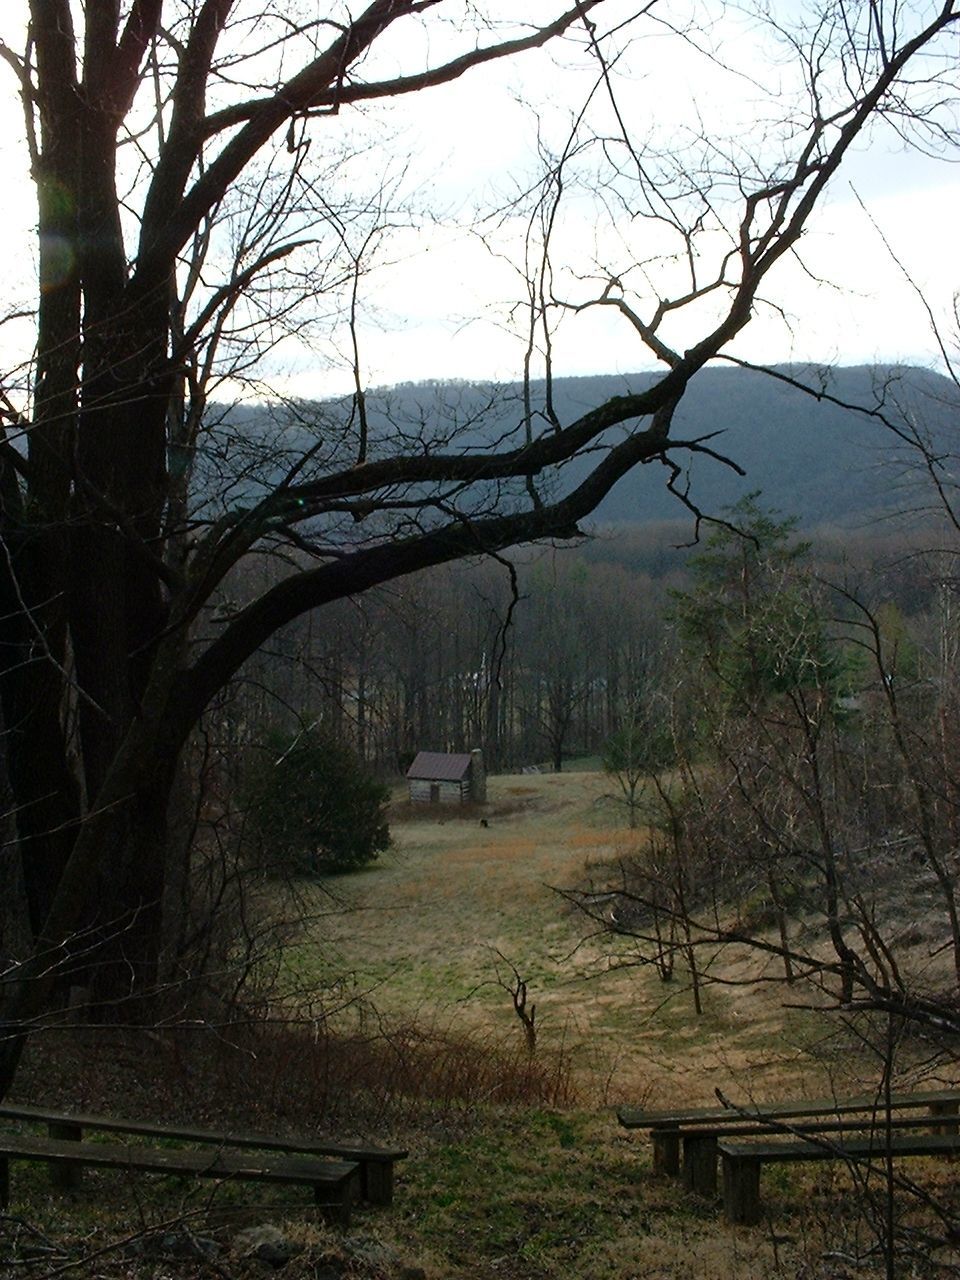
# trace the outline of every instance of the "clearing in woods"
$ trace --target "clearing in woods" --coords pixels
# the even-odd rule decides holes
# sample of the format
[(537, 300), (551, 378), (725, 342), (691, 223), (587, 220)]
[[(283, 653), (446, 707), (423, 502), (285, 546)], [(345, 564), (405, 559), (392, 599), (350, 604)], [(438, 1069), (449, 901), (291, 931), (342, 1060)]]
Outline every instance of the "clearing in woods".
[[(621, 1130), (610, 1108), (623, 1103), (666, 1107), (710, 1105), (718, 1087), (734, 1098), (770, 1099), (863, 1092), (875, 1084), (880, 1066), (844, 1029), (843, 1020), (799, 1008), (812, 995), (778, 981), (778, 968), (762, 971), (756, 955), (727, 951), (701, 960), (721, 982), (704, 986), (704, 1013), (698, 1018), (680, 962), (673, 980), (663, 984), (651, 966), (632, 965), (628, 938), (589, 936), (591, 925), (554, 890), (598, 884), (644, 834), (628, 831), (624, 810), (610, 799), (611, 781), (599, 772), (491, 777), (484, 813), (413, 809), (398, 795), (391, 822), (395, 845), (374, 867), (337, 885), (354, 910), (324, 920), (324, 964), (355, 975), (357, 987), (389, 1019), (482, 1030), (503, 1043), (524, 1044), (509, 993), (497, 982), (498, 952), (521, 974), (537, 1007), (538, 1053), (562, 1048), (571, 1062), (580, 1104), (567, 1112), (533, 1109), (496, 1112), (482, 1122), (410, 1136), (412, 1157), (403, 1173), (407, 1212), (394, 1223), (400, 1241), (434, 1259), (427, 1275), (499, 1280), (577, 1276), (581, 1280), (726, 1280), (747, 1275), (760, 1280), (869, 1280), (889, 1273), (878, 1236), (883, 1215), (871, 1217), (843, 1161), (768, 1171), (763, 1187), (770, 1218), (761, 1230), (727, 1226), (717, 1206), (683, 1194), (675, 1181), (650, 1176), (648, 1140)], [(922, 1179), (944, 1203), (953, 1198), (950, 1163), (931, 1162)], [(959, 1260), (950, 1246), (932, 1253), (949, 1267)], [(311, 964), (309, 944), (301, 948), (301, 963)]]
[[(860, 1090), (878, 1067), (830, 1039), (835, 1020), (782, 1007), (801, 996), (777, 983), (729, 985), (757, 974), (756, 959), (727, 952), (711, 964), (724, 985), (708, 985), (698, 1019), (682, 972), (665, 985), (650, 967), (631, 967), (628, 939), (584, 938), (588, 925), (553, 889), (586, 885), (635, 840), (600, 773), (492, 777), (484, 812), (413, 811), (399, 794), (391, 817), (395, 846), (367, 871), (302, 888), (317, 912), (288, 961), (307, 991), (324, 979), (352, 974), (355, 997), (339, 1016), (347, 1031), (378, 1013), (370, 1023), (485, 1033), (480, 1040), (524, 1049), (523, 1031), (507, 991), (497, 983), (497, 953), (516, 966), (537, 1006), (538, 1054), (546, 1061), (561, 1048), (572, 1066), (579, 1100), (570, 1107), (470, 1105), (417, 1112), (401, 1132), (378, 1134), (409, 1149), (392, 1211), (362, 1216), (351, 1233), (332, 1233), (298, 1209), (284, 1226), (302, 1251), (282, 1271), (289, 1280), (311, 1280), (320, 1274), (366, 1280), (724, 1280), (875, 1280), (888, 1273), (863, 1193), (841, 1161), (768, 1170), (763, 1183), (770, 1219), (758, 1230), (727, 1227), (717, 1204), (684, 1195), (677, 1181), (650, 1176), (649, 1141), (620, 1129), (610, 1107), (620, 1103), (683, 1106), (711, 1103), (716, 1088), (761, 1099)], [(38, 1096), (105, 1111), (144, 1092), (142, 1109), (159, 1108), (197, 1124), (258, 1129), (310, 1125), (311, 1075), (296, 1074), (300, 1059), (232, 1055), (228, 1034), (222, 1041), (224, 1077), (166, 1059), (169, 1078), (153, 1063), (113, 1061), (108, 1037), (92, 1070), (82, 1057), (67, 1071), (54, 1040)], [(70, 1246), (62, 1265), (35, 1267), (18, 1245), (21, 1218), (0, 1216), (0, 1271), (6, 1233), (25, 1277), (87, 1273), (108, 1280), (160, 1275), (182, 1280), (199, 1275), (196, 1260), (134, 1261), (113, 1244), (141, 1220), (152, 1239), (169, 1240), (171, 1187), (112, 1179), (101, 1194), (91, 1173), (82, 1192), (51, 1199), (42, 1169), (16, 1175), (24, 1220)], [(254, 1275), (236, 1240), (247, 1201), (198, 1202), (186, 1188), (187, 1223), (229, 1252), (202, 1265), (226, 1277)], [(922, 1186), (955, 1203), (953, 1166), (940, 1160), (922, 1171)], [(935, 1250), (935, 1261), (956, 1269), (960, 1261), (953, 1247)], [(91, 1273), (76, 1261), (87, 1253), (95, 1262)]]
[[(695, 1017), (687, 978), (679, 961), (673, 981), (665, 984), (650, 967), (632, 965), (629, 939), (590, 937), (597, 930), (555, 891), (603, 879), (603, 866), (630, 852), (638, 834), (627, 829), (624, 810), (609, 799), (611, 781), (600, 772), (490, 777), (484, 827), (479, 812), (410, 807), (400, 793), (390, 819), (395, 846), (365, 873), (335, 882), (333, 889), (349, 910), (324, 918), (323, 966), (331, 972), (352, 973), (357, 989), (386, 1017), (426, 1019), (449, 1028), (482, 1028), (505, 1041), (524, 1035), (508, 993), (496, 980), (512, 976), (503, 956), (527, 983), (543, 1050), (562, 1045), (573, 1058), (576, 1082), (586, 1105), (646, 1102), (665, 1105), (710, 1103), (718, 1086), (739, 1096), (767, 1097), (824, 1087), (821, 1071), (804, 1050), (813, 1030), (811, 1017), (783, 1011), (783, 986), (707, 986), (702, 1017)], [(728, 951), (712, 968), (726, 979), (755, 974), (757, 961)], [(296, 950), (297, 964), (309, 970), (320, 962), (308, 941)]]

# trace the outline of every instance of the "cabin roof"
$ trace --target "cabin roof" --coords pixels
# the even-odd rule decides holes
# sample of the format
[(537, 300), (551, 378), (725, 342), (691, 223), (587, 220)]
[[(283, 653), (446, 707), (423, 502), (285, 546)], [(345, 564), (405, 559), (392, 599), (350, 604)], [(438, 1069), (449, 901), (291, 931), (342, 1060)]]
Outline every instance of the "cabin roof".
[(460, 781), (466, 776), (471, 764), (471, 755), (467, 753), (447, 753), (420, 751), (405, 774), (408, 779), (439, 781)]

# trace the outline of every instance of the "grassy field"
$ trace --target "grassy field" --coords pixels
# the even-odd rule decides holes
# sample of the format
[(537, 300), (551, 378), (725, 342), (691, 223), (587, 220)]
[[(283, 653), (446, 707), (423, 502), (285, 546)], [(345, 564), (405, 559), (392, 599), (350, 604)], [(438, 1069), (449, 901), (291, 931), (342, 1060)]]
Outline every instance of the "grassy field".
[[(334, 1021), (342, 1039), (371, 1028), (420, 1028), (461, 1046), (461, 1066), (524, 1060), (524, 1033), (508, 989), (516, 973), (527, 983), (528, 1005), (536, 1004), (536, 1062), (548, 1075), (558, 1063), (569, 1086), (562, 1105), (496, 1105), (474, 1090), (468, 1098), (395, 1109), (360, 1130), (408, 1146), (393, 1210), (362, 1214), (347, 1237), (315, 1224), (311, 1212), (278, 1203), (251, 1209), (249, 1192), (223, 1192), (91, 1174), (73, 1197), (50, 1196), (42, 1170), (17, 1171), (17, 1214), (0, 1215), (0, 1253), (29, 1279), (66, 1275), (164, 1280), (204, 1274), (230, 1280), (265, 1274), (236, 1242), (250, 1221), (275, 1222), (301, 1252), (282, 1271), (289, 1280), (709, 1280), (867, 1280), (885, 1274), (847, 1169), (839, 1163), (771, 1169), (763, 1180), (769, 1219), (760, 1229), (729, 1229), (718, 1209), (651, 1175), (647, 1140), (618, 1128), (616, 1104), (690, 1106), (712, 1102), (717, 1088), (740, 1100), (861, 1088), (877, 1069), (823, 1015), (784, 1006), (785, 987), (746, 981), (759, 975), (755, 958), (729, 952), (715, 960), (699, 1018), (682, 974), (663, 984), (651, 968), (632, 965), (629, 940), (597, 938), (557, 890), (585, 886), (634, 841), (600, 773), (580, 772), (490, 778), (488, 806), (476, 812), (413, 811), (399, 795), (392, 814), (393, 848), (366, 872), (303, 888), (309, 924), (289, 952), (288, 968), (305, 990), (336, 978), (343, 1008)], [(272, 1063), (258, 1045), (240, 1051), (226, 1042), (204, 1061), (182, 1058), (177, 1037), (145, 1067), (142, 1040), (119, 1052), (98, 1032), (68, 1060), (56, 1041), (42, 1042), (23, 1086), (75, 1106), (104, 1107), (263, 1130), (329, 1125), (329, 1116), (302, 1061), (302, 1041), (279, 1047)], [(182, 1238), (184, 1222), (221, 1250), (203, 1262), (175, 1257), (162, 1241)], [(949, 1166), (914, 1163), (909, 1172), (947, 1196), (954, 1195)], [(943, 1253), (904, 1260), (898, 1276), (928, 1275), (959, 1257)], [(361, 1064), (347, 1060), (326, 1075), (349, 1074)], [(115, 1244), (126, 1236), (146, 1242), (143, 1248)]]
[[(558, 893), (604, 879), (606, 866), (629, 852), (643, 833), (630, 832), (622, 822), (623, 810), (609, 796), (609, 780), (597, 772), (491, 777), (485, 827), (477, 814), (412, 808), (399, 798), (392, 819), (394, 847), (362, 875), (336, 881), (332, 887), (346, 909), (325, 919), (322, 939), (304, 939), (292, 956), (303, 978), (349, 972), (358, 996), (392, 1018), (428, 1018), (451, 1028), (478, 1028), (505, 1041), (524, 1036), (508, 990), (515, 971), (528, 985), (528, 1003), (535, 1003), (539, 1048), (548, 1053), (562, 1047), (571, 1060), (581, 1099), (591, 1107), (640, 1102), (669, 1105), (681, 1094), (692, 1106), (713, 1100), (715, 1088), (762, 1096), (811, 1087), (810, 1075), (820, 1073), (806, 1051), (813, 1031), (810, 1018), (783, 1010), (780, 988), (709, 986), (703, 1016), (695, 1017), (688, 982), (679, 965), (674, 980), (664, 984), (650, 967), (638, 965), (629, 939), (604, 937)], [(723, 960), (724, 979), (756, 973), (755, 961), (729, 954)]]
[(630, 851), (639, 835), (628, 830), (602, 773), (491, 777), (485, 827), (479, 814), (413, 810), (398, 797), (392, 823), (395, 847), (371, 870), (336, 887), (350, 910), (330, 919), (322, 948), (305, 943), (298, 962), (347, 972), (380, 1012), (398, 1020), (427, 1018), (453, 1029), (480, 1030), (494, 1041), (522, 1043), (523, 1032), (502, 982), (516, 968), (537, 1007), (538, 1053), (568, 1057), (579, 1101), (570, 1109), (473, 1114), (462, 1124), (412, 1136), (416, 1154), (404, 1174), (405, 1196), (394, 1237), (407, 1249), (420, 1249), (429, 1275), (442, 1276), (574, 1276), (592, 1280), (800, 1276), (825, 1279), (880, 1274), (845, 1168), (833, 1165), (773, 1169), (764, 1179), (771, 1215), (768, 1228), (741, 1232), (726, 1228), (716, 1210), (651, 1177), (646, 1140), (618, 1128), (613, 1109), (624, 1102), (666, 1106), (710, 1104), (718, 1088), (736, 1099), (820, 1095), (832, 1088), (857, 1090), (873, 1079), (877, 1064), (859, 1054), (820, 1014), (786, 1007), (786, 987), (747, 981), (761, 974), (756, 957), (727, 952), (710, 966), (720, 983), (705, 987), (703, 1015), (697, 1018), (683, 973), (666, 985), (649, 966), (633, 965), (629, 939), (591, 936), (591, 925), (556, 891), (602, 881), (607, 865)]

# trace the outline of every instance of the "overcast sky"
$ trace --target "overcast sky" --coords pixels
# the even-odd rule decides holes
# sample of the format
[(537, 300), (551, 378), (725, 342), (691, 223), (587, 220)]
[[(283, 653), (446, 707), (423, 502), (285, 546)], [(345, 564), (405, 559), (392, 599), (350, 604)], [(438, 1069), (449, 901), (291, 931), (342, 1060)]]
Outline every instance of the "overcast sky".
[[(571, 112), (593, 77), (572, 48), (553, 58), (545, 53), (485, 69), (453, 85), (396, 102), (373, 126), (391, 130), (390, 157), (377, 160), (390, 173), (407, 167), (406, 196), (440, 211), (439, 223), (399, 229), (384, 245), (367, 284), (361, 355), (371, 385), (432, 378), (511, 379), (520, 373), (523, 349), (516, 303), (523, 293), (519, 247), (526, 223), (517, 216), (477, 234), (474, 210), (503, 200), (537, 173), (537, 133), (559, 146)], [(939, 315), (945, 315), (960, 280), (957, 227), (960, 223), (960, 175), (954, 164), (908, 152), (888, 130), (853, 157), (803, 239), (803, 264), (783, 261), (764, 291), (775, 307), (761, 310), (731, 351), (757, 362), (800, 360), (851, 363), (935, 359), (923, 307), (892, 261), (879, 233), (885, 236)], [(695, 108), (717, 134), (744, 138), (762, 91), (789, 84), (789, 67), (757, 27), (729, 16), (708, 31), (712, 46), (733, 70), (725, 71), (658, 27), (637, 26), (637, 41), (623, 65), (622, 99), (657, 146), (688, 128)], [(31, 301), (35, 219), (32, 188), (18, 141), (22, 132), (14, 78), (0, 65), (0, 154), (5, 184), (0, 212), (8, 252), (4, 287), (8, 308)], [(629, 372), (652, 364), (633, 332), (610, 315), (590, 312), (565, 320), (557, 334), (554, 355), (557, 373)], [(311, 352), (287, 343), (276, 370), (285, 390), (310, 396), (347, 388), (335, 341), (322, 338)], [(616, 259), (590, 201), (582, 195), (563, 208), (557, 235), (558, 256), (570, 266), (566, 281), (602, 258)], [(3, 0), (0, 33), (14, 47), (23, 46), (16, 19), (21, 0)], [(385, 51), (399, 64), (417, 54), (416, 38)], [(698, 336), (680, 325), (672, 336), (678, 346)], [(685, 3), (685, 10), (716, 15), (720, 6)], [(355, 126), (342, 116), (328, 127), (343, 135)], [(313, 145), (322, 147), (322, 125), (317, 123)]]

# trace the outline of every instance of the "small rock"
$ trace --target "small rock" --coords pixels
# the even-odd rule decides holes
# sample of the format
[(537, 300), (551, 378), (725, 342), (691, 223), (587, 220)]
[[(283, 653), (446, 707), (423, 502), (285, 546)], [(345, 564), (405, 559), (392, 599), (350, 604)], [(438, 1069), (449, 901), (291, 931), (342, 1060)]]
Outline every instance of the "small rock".
[(401, 1257), (396, 1249), (382, 1241), (369, 1237), (353, 1235), (344, 1239), (342, 1247), (347, 1254), (360, 1263), (373, 1268), (388, 1272), (396, 1271), (401, 1264)]
[(348, 1269), (348, 1263), (344, 1258), (334, 1253), (323, 1253), (316, 1260), (315, 1280), (341, 1280)]
[(339, 1246), (344, 1256), (325, 1254), (318, 1258), (315, 1280), (343, 1280), (348, 1275), (361, 1274), (365, 1276), (390, 1277), (394, 1280), (426, 1280), (426, 1272), (420, 1267), (404, 1263), (401, 1253), (393, 1246), (374, 1237), (356, 1234), (343, 1237)]
[(277, 1228), (268, 1224), (250, 1228), (236, 1235), (233, 1244), (234, 1251), (257, 1260), (274, 1269), (278, 1269), (284, 1266), (303, 1251), (303, 1246), (291, 1241)]
[(215, 1240), (185, 1232), (166, 1232), (159, 1235), (152, 1235), (132, 1243), (129, 1252), (136, 1254), (181, 1259), (214, 1258), (220, 1251), (220, 1246)]

